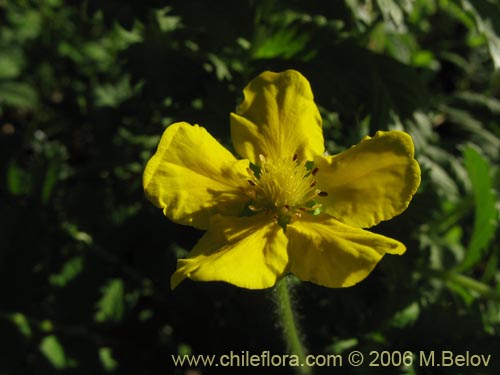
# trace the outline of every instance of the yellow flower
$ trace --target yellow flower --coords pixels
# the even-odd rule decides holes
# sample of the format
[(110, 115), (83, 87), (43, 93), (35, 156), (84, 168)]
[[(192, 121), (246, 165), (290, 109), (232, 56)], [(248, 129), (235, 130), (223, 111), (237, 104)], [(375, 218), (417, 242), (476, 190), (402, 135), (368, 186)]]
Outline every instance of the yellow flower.
[(250, 82), (244, 90), (244, 101), (230, 117), (232, 140), (237, 153), (245, 159), (238, 160), (203, 128), (182, 122), (171, 125), (164, 132), (157, 150), (144, 169), (143, 185), (148, 198), (174, 222), (207, 230), (186, 259), (180, 259), (171, 280), (173, 289), (185, 278), (200, 281), (224, 281), (243, 288), (258, 289), (271, 287), (289, 271), (302, 280), (329, 287), (349, 287), (364, 279), (385, 254), (403, 254), (406, 249), (403, 244), (393, 239), (361, 229), (370, 227), (399, 214), (406, 209), (420, 182), (420, 168), (414, 157), (414, 147), (411, 137), (403, 131), (377, 132), (373, 138), (368, 137), (346, 151), (334, 156), (325, 155), (320, 116), (308, 81), (298, 71), (288, 70), (280, 73), (264, 72)]

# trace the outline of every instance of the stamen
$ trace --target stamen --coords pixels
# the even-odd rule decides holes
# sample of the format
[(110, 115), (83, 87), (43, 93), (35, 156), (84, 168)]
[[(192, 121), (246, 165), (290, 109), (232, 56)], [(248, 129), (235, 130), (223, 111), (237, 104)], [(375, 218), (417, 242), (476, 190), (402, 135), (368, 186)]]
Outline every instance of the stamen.
[(247, 169), (248, 174), (246, 182), (250, 185), (243, 189), (250, 199), (248, 209), (256, 213), (259, 212), (271, 215), (284, 229), (294, 220), (301, 217), (305, 214), (317, 214), (317, 210), (323, 205), (315, 203), (316, 197), (324, 197), (329, 194), (316, 188), (317, 182), (313, 176), (318, 172), (319, 168), (312, 168), (310, 162), (299, 162), (297, 152), (292, 157), (288, 156), (281, 158), (267, 158), (262, 154), (258, 155), (261, 164), (257, 167), (258, 172), (251, 168)]

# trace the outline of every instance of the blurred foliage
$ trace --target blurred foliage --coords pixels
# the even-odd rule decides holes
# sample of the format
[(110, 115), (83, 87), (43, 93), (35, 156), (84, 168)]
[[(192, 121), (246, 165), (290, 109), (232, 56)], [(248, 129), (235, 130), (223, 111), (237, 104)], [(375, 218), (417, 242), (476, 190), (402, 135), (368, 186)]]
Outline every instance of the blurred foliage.
[[(496, 374), (500, 366), (499, 175), (500, 119), (500, 4), (494, 0), (415, 0), (275, 1), (271, 0), (201, 1), (0, 0), (0, 374), (183, 374), (186, 369), (173, 369), (171, 353), (219, 354), (243, 350), (283, 353), (285, 349), (275, 325), (269, 291), (241, 290), (225, 284), (184, 282), (174, 293), (168, 287), (177, 257), (184, 256), (202, 234), (197, 230), (172, 224), (143, 197), (141, 174), (165, 127), (178, 120), (204, 125), (224, 143), (229, 144), (228, 115), (240, 101), (243, 85), (263, 70), (299, 69), (310, 81), (322, 113), (328, 152), (338, 153), (379, 129), (404, 129), (413, 136), (424, 179), (409, 209), (397, 218), (374, 229), (403, 241), (409, 249), (403, 257), (386, 257), (368, 279), (352, 289), (332, 290), (302, 282), (295, 289), (310, 353), (340, 353), (350, 350), (450, 350), (494, 355), (487, 369), (367, 368), (343, 368), (343, 373), (425, 374), (429, 373)], [(238, 373), (255, 373), (253, 368), (238, 368)], [(316, 368), (318, 374), (332, 372), (329, 368)], [(220, 373), (207, 367), (202, 374)], [(288, 369), (277, 368), (276, 373), (289, 373)]]

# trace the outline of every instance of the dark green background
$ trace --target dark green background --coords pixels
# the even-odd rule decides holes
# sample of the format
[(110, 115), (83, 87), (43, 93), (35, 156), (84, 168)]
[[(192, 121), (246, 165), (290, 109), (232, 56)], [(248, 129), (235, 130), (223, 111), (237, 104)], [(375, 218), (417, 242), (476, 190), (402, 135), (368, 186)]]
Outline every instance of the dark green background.
[[(294, 294), (309, 350), (313, 354), (383, 351), (449, 350), (493, 355), (489, 368), (348, 368), (315, 368), (317, 374), (496, 374), (500, 366), (500, 284), (498, 235), (500, 115), (500, 5), (495, 0), (464, 0), (228, 1), (124, 1), (0, 0), (0, 374), (185, 374), (188, 368), (174, 368), (170, 354), (225, 354), (231, 351), (286, 353), (276, 321), (271, 291), (247, 291), (221, 283), (184, 282), (172, 293), (168, 284), (178, 257), (184, 257), (203, 232), (171, 223), (144, 196), (141, 183), (143, 167), (154, 151), (163, 129), (175, 120), (201, 124), (229, 148), (229, 114), (241, 100), (244, 85), (263, 70), (297, 69), (309, 79), (323, 118), (326, 147), (330, 153), (338, 153), (380, 129), (405, 129), (413, 136), (423, 181), (409, 209), (396, 218), (372, 229), (404, 242), (409, 250), (401, 257), (387, 256), (364, 282), (353, 288), (335, 290), (298, 282)], [(226, 373), (254, 375), (265, 368), (232, 368)], [(196, 373), (219, 374), (221, 368), (204, 368)], [(277, 374), (293, 373), (289, 368), (271, 369)]]

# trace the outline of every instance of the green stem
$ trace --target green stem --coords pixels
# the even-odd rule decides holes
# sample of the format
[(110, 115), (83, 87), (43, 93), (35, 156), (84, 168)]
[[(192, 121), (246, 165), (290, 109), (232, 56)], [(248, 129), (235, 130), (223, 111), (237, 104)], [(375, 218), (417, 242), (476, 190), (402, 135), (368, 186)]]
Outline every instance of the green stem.
[[(277, 313), (280, 320), (283, 331), (284, 338), (288, 346), (288, 350), (290, 354), (298, 356), (301, 364), (305, 364), (305, 361), (307, 353), (301, 339), (301, 336), (297, 321), (293, 309), (293, 305), (291, 299), (290, 288), (287, 277), (283, 277), (275, 286), (275, 300), (277, 307)], [(296, 367), (298, 375), (312, 375), (311, 367), (305, 365)]]
[(430, 269), (423, 272), (423, 274), (431, 277), (440, 279), (447, 282), (451, 282), (459, 285), (474, 291), (483, 297), (491, 300), (500, 301), (500, 293), (486, 284), (483, 283), (465, 275), (451, 271), (438, 270), (434, 269)]

